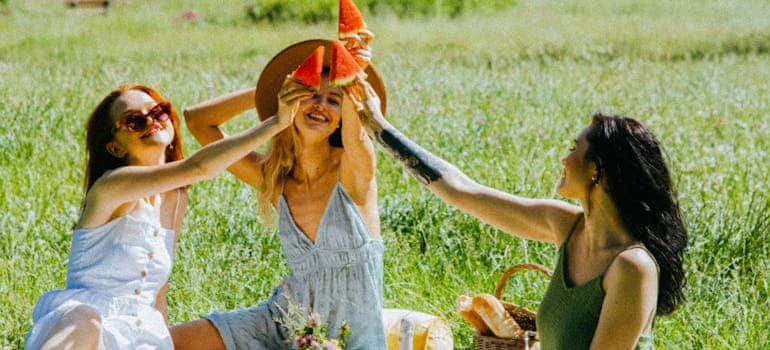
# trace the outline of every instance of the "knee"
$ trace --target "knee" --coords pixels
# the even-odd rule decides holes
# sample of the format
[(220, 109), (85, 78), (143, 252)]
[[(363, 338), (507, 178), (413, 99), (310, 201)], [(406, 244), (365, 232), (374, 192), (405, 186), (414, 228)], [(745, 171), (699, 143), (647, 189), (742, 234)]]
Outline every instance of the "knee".
[(80, 305), (63, 314), (61, 318), (47, 339), (41, 347), (42, 350), (67, 348), (76, 349), (96, 349), (101, 330), (101, 323), (99, 315), (91, 307), (84, 305)]
[(98, 335), (101, 328), (100, 321), (101, 323), (100, 317), (93, 308), (85, 305), (81, 305), (76, 307), (64, 315), (63, 319), (75, 329), (75, 331), (84, 335), (91, 334)]

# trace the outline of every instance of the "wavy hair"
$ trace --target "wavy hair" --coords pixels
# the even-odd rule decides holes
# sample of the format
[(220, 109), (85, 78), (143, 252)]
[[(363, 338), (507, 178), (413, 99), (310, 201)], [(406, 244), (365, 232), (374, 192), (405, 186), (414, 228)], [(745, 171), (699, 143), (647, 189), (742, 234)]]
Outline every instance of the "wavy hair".
[[(137, 90), (145, 93), (158, 103), (169, 102), (156, 90), (145, 85), (123, 84), (109, 94), (101, 101), (90, 115), (86, 124), (86, 143), (87, 161), (84, 184), (84, 189), (86, 193), (97, 180), (107, 171), (127, 165), (126, 157), (119, 158), (112, 155), (107, 149), (107, 144), (113, 140), (113, 121), (110, 114), (113, 103), (124, 93), (131, 90)], [(175, 133), (174, 138), (165, 151), (165, 162), (170, 162), (182, 159), (183, 155), (181, 134), (179, 126), (180, 122), (177, 112), (172, 105), (169, 115)]]
[(654, 257), (660, 269), (658, 299), (656, 311), (658, 315), (669, 315), (684, 299), (683, 289), (684, 283), (683, 257), (687, 244), (688, 236), (670, 176), (659, 142), (653, 134), (640, 123), (633, 119), (619, 116), (609, 116), (598, 113), (593, 116), (591, 127), (586, 135), (589, 145), (586, 154), (586, 160), (595, 161), (598, 171), (598, 176), (618, 211), (624, 226), (634, 238), (642, 242)]

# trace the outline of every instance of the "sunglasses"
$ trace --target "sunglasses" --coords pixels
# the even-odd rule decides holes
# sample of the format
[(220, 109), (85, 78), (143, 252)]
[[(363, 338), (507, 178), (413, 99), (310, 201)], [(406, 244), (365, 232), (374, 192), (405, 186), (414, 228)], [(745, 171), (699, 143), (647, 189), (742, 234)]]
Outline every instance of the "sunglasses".
[(131, 132), (140, 132), (145, 130), (150, 125), (156, 121), (161, 123), (167, 121), (170, 117), (171, 104), (168, 102), (159, 102), (145, 114), (138, 112), (130, 112), (117, 121), (116, 122), (113, 127), (113, 133), (122, 127), (124, 127)]

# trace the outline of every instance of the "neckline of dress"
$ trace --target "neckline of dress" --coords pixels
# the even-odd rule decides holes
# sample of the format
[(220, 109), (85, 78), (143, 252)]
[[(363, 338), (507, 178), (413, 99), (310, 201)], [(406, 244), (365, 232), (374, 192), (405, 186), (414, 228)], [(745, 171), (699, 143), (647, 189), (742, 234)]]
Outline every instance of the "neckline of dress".
[(75, 232), (82, 231), (91, 231), (96, 230), (107, 227), (118, 221), (122, 219), (131, 219), (132, 221), (144, 224), (170, 232), (174, 232), (175, 230), (163, 227), (159, 224), (154, 223), (149, 221), (138, 218), (130, 214), (125, 214), (107, 222), (101, 225), (89, 228), (79, 228), (74, 230)]
[(326, 220), (327, 215), (330, 209), (332, 201), (338, 190), (341, 184), (340, 181), (337, 181), (331, 192), (316, 230), (315, 241), (311, 240), (307, 234), (297, 225), (294, 219), (288, 202), (284, 195), (282, 188), (279, 198), (286, 210), (286, 214), (288, 215), (289, 221), (296, 232), (300, 236), (309, 244), (313, 247), (316, 247), (321, 237), (321, 229)]

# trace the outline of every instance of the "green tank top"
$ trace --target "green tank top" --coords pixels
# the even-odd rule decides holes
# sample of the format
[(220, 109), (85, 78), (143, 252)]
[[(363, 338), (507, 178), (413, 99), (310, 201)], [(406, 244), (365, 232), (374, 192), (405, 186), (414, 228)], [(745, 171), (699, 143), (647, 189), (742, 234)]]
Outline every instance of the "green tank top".
[[(572, 287), (567, 286), (564, 274), (565, 254), (565, 246), (581, 218), (578, 218), (566, 240), (560, 247), (558, 253), (558, 260), (553, 275), (538, 309), (536, 323), (542, 350), (571, 349), (588, 349), (595, 333), (598, 322), (605, 293), (602, 286), (603, 277), (606, 271), (583, 285)], [(635, 349), (653, 349), (652, 335), (642, 334), (637, 343)]]

